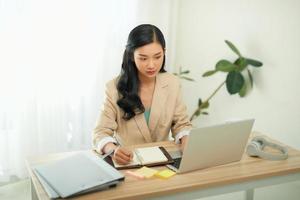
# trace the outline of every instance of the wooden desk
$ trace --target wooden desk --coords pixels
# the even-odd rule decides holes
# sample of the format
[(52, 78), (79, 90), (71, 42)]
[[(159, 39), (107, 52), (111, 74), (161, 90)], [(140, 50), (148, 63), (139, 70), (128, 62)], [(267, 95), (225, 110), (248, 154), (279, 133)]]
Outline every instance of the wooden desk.
[[(294, 149), (289, 147), (289, 159), (282, 161), (268, 161), (257, 158), (248, 157), (245, 153), (242, 159), (238, 162), (191, 172), (183, 174), (178, 174), (166, 180), (155, 178), (144, 180), (138, 180), (132, 177), (126, 176), (125, 181), (121, 183), (115, 188), (103, 191), (87, 194), (72, 198), (73, 199), (87, 200), (114, 199), (153, 199), (157, 198), (162, 199), (192, 199), (244, 190), (246, 191), (246, 199), (253, 199), (253, 189), (255, 188), (278, 184), (287, 182), (300, 180), (300, 151)], [(74, 152), (55, 154), (40, 157), (36, 157), (27, 159), (27, 166), (32, 183), (32, 189), (33, 199), (49, 199), (47, 195), (36, 177), (32, 171), (32, 166), (38, 164), (60, 159), (73, 154)], [(169, 151), (177, 150), (177, 146), (171, 142), (160, 142), (136, 146), (147, 146), (160, 145), (165, 147)], [(155, 167), (158, 169), (165, 169), (165, 167)]]

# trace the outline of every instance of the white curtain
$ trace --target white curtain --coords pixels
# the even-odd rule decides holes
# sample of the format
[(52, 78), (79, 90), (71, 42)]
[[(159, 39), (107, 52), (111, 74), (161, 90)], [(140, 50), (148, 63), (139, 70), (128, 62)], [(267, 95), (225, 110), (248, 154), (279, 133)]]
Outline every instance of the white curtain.
[[(26, 177), (25, 158), (29, 156), (43, 155), (51, 153), (91, 148), (91, 133), (103, 100), (105, 82), (117, 75), (120, 70), (122, 55), (129, 31), (136, 25), (140, 23), (150, 23), (157, 24), (169, 38), (172, 28), (170, 22), (173, 5), (172, 1), (145, 1), (129, 0), (125, 1), (75, 0), (0, 0), (0, 182), (9, 181), (11, 176)], [(145, 5), (151, 5), (151, 10), (141, 16), (141, 11), (146, 10)]]

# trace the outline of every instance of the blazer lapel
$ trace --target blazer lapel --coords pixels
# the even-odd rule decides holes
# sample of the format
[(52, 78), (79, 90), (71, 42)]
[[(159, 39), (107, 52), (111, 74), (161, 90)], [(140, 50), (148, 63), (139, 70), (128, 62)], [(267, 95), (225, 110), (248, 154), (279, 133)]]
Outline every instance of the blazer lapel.
[(148, 143), (153, 142), (150, 134), (149, 129), (148, 127), (143, 113), (137, 115), (136, 114), (134, 118), (136, 123), (138, 127), (140, 132)]
[(156, 78), (156, 83), (154, 93), (153, 95), (151, 109), (149, 123), (149, 128), (151, 136), (154, 141), (156, 140), (156, 135), (154, 132), (155, 129), (160, 118), (160, 116), (164, 108), (165, 102), (167, 98), (168, 94), (166, 89), (168, 85), (167, 82), (164, 81), (159, 74), (158, 75)]

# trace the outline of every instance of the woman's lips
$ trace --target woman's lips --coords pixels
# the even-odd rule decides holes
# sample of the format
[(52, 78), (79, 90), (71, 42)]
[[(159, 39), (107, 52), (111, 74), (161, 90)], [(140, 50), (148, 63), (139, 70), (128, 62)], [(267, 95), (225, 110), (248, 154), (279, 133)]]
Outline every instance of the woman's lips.
[(156, 71), (155, 70), (153, 71), (147, 71), (145, 72), (149, 75), (151, 75), (155, 74)]

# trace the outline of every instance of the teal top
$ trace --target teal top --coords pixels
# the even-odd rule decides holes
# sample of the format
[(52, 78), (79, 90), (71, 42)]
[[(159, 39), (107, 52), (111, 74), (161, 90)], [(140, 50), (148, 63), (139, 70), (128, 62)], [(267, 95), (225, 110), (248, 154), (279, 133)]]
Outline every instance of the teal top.
[(149, 110), (145, 110), (144, 114), (147, 124), (148, 125), (149, 125), (149, 121), (151, 108)]

